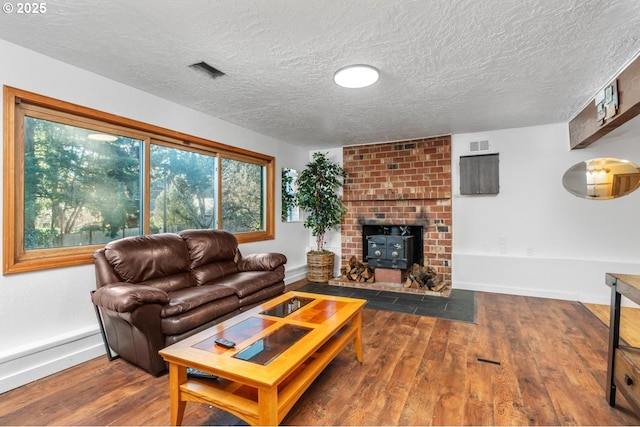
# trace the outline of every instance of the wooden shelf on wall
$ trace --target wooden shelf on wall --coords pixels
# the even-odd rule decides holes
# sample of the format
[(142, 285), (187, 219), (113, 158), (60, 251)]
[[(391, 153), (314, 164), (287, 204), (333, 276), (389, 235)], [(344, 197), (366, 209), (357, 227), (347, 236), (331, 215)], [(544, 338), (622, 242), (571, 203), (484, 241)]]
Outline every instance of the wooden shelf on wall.
[(602, 125), (598, 124), (596, 107), (593, 100), (573, 119), (569, 122), (570, 144), (570, 149), (578, 149), (587, 147), (613, 130), (640, 114), (640, 55), (624, 69), (611, 83), (617, 80), (617, 87), (619, 102), (617, 113), (609, 119), (605, 120)]

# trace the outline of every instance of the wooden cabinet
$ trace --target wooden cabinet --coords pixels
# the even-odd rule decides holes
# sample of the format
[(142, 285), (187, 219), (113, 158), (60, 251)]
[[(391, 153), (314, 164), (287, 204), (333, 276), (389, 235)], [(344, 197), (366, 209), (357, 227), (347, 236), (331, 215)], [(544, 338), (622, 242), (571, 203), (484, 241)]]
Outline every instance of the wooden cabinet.
[(606, 396), (610, 406), (615, 406), (616, 391), (619, 390), (630, 404), (636, 413), (640, 414), (640, 349), (620, 344), (620, 338), (619, 334), (621, 298), (623, 295), (636, 303), (640, 303), (640, 276), (606, 273), (606, 284), (611, 287), (611, 303), (609, 337), (608, 367), (607, 373)]
[(460, 156), (460, 195), (486, 194), (499, 194), (499, 154), (494, 153), (492, 154), (465, 156)]

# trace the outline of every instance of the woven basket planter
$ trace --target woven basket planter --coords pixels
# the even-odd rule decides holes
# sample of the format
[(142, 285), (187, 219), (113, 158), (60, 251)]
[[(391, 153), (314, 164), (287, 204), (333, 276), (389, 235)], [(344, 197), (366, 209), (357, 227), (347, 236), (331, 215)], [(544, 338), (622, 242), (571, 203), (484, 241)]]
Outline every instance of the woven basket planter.
[(312, 282), (327, 282), (333, 278), (334, 260), (335, 254), (328, 251), (320, 253), (316, 252), (307, 252), (307, 279)]

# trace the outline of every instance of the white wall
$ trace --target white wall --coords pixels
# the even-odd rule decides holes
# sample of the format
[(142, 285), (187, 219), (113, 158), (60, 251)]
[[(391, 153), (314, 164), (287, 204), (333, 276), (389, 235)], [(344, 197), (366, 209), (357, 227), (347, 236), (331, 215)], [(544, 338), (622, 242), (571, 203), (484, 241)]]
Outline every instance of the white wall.
[[(0, 282), (0, 392), (2, 392), (102, 354), (104, 350), (89, 293), (95, 286), (93, 265), (2, 276)], [(193, 135), (267, 154), (276, 157), (276, 193), (280, 194), (280, 168), (287, 167), (301, 170), (308, 159), (308, 151), (236, 126), (74, 67), (0, 40), (0, 57), (4, 58), (0, 67), (0, 84), (7, 85)], [(308, 243), (308, 234), (300, 223), (284, 224), (280, 222), (280, 197), (276, 198), (276, 240), (241, 245), (241, 252), (277, 251), (288, 255), (287, 283), (303, 278), (307, 269), (304, 248)]]
[[(640, 165), (640, 136), (629, 136), (597, 142), (590, 147), (580, 150), (569, 150), (568, 124), (563, 123), (543, 126), (478, 133), (452, 135), (453, 225), (453, 288), (555, 298), (609, 304), (609, 289), (604, 283), (605, 272), (640, 274), (640, 227), (637, 222), (640, 209), (640, 191), (612, 200), (586, 200), (574, 196), (564, 189), (562, 179), (564, 172), (578, 162), (597, 157), (623, 157)], [(459, 190), (459, 156), (469, 154), (468, 142), (489, 139), (490, 152), (500, 152), (500, 193), (495, 196), (461, 196)]]

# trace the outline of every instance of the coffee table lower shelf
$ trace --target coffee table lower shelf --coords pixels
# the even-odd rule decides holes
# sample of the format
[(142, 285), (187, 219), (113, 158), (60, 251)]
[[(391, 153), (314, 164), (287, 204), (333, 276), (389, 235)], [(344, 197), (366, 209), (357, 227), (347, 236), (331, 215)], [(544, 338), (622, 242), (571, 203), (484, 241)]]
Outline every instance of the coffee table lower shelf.
[[(344, 328), (331, 338), (307, 360), (278, 385), (271, 388), (256, 388), (240, 383), (223, 379), (213, 380), (205, 380), (190, 378), (179, 386), (179, 393), (176, 413), (172, 410), (172, 424), (177, 425), (181, 424), (184, 406), (187, 401), (209, 404), (226, 411), (242, 419), (252, 425), (270, 425), (279, 424), (304, 392), (323, 370), (350, 342), (354, 341), (357, 360), (362, 362), (362, 346), (360, 340), (356, 340), (360, 325), (352, 324)], [(170, 370), (186, 370), (186, 367), (170, 363)], [(170, 375), (181, 377), (184, 373)]]

